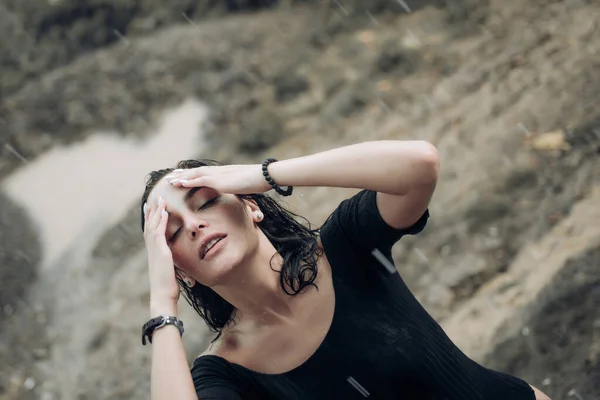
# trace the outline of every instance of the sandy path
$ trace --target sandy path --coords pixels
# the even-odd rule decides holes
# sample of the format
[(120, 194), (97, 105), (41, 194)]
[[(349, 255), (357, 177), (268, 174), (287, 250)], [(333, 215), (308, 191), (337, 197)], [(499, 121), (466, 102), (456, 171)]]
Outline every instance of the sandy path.
[(74, 146), (53, 149), (34, 161), (29, 163), (5, 180), (2, 188), (16, 203), (23, 205), (38, 227), (44, 251), (42, 266), (46, 269), (67, 252), (77, 250), (78, 255), (91, 249), (104, 232), (123, 218), (127, 210), (138, 201), (142, 192), (145, 175), (151, 170), (171, 165), (178, 161), (198, 154), (201, 143), (201, 126), (207, 115), (207, 109), (197, 101), (188, 100), (177, 108), (166, 111), (161, 122), (150, 139), (144, 142), (132, 139), (125, 139), (116, 134), (99, 133)]

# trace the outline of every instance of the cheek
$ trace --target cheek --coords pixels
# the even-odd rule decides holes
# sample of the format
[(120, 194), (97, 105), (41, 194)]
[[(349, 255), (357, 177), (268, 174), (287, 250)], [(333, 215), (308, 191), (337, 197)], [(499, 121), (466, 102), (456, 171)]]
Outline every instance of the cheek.
[(174, 263), (177, 267), (185, 271), (189, 270), (193, 267), (195, 258), (193, 252), (187, 249), (182, 246), (173, 246), (171, 249), (172, 254)]
[(233, 202), (229, 202), (225, 204), (226, 212), (231, 218), (232, 223), (236, 226), (247, 227), (249, 224), (250, 217), (246, 214), (244, 204), (238, 201)]

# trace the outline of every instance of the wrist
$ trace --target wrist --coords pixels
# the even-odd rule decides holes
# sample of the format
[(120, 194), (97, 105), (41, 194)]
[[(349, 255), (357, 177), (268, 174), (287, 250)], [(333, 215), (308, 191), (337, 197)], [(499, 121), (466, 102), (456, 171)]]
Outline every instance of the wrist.
[(156, 301), (151, 300), (150, 305), (150, 313), (152, 318), (159, 316), (177, 316), (177, 302), (168, 300)]
[[(276, 191), (279, 195), (286, 196), (290, 196), (293, 192), (293, 185), (287, 185), (282, 184), (280, 180), (274, 178), (271, 174), (271, 169), (273, 165), (279, 164), (278, 160), (273, 158), (267, 158), (261, 166), (262, 170), (263, 176), (269, 186)], [(285, 190), (281, 186), (288, 186)]]
[(157, 330), (169, 331), (173, 329), (168, 328), (164, 329), (170, 325), (171, 325), (177, 328), (180, 336), (183, 336), (184, 330), (183, 323), (177, 317), (169, 316), (161, 316), (152, 318), (143, 325), (142, 330), (142, 345), (146, 345), (146, 341), (152, 344), (154, 335)]

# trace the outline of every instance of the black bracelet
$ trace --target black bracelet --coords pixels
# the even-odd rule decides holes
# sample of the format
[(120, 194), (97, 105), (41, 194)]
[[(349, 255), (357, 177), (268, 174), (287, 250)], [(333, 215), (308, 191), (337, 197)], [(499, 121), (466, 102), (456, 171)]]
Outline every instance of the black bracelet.
[(142, 328), (142, 344), (146, 346), (146, 337), (151, 344), (152, 342), (152, 336), (155, 330), (167, 325), (175, 325), (178, 329), (182, 337), (184, 331), (183, 322), (177, 318), (173, 316), (160, 316), (155, 318), (151, 319), (144, 324)]
[(273, 179), (270, 176), (267, 168), (269, 164), (279, 161), (273, 158), (268, 158), (263, 162), (262, 167), (263, 175), (268, 183), (269, 183), (276, 192), (282, 196), (290, 196), (293, 191), (293, 186), (288, 186), (285, 191), (275, 183)]

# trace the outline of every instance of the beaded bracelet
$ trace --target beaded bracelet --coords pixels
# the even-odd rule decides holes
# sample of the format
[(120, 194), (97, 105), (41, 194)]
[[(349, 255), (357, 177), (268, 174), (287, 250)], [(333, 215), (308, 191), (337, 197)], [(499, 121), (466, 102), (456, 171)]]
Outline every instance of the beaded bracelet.
[(263, 162), (262, 167), (263, 175), (268, 183), (269, 183), (276, 192), (282, 196), (290, 196), (293, 191), (293, 186), (288, 186), (285, 191), (275, 183), (275, 182), (270, 176), (267, 168), (269, 164), (279, 161), (274, 158), (268, 158)]

